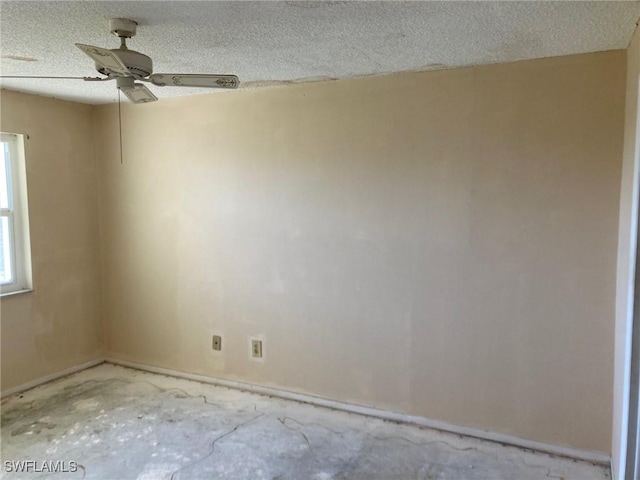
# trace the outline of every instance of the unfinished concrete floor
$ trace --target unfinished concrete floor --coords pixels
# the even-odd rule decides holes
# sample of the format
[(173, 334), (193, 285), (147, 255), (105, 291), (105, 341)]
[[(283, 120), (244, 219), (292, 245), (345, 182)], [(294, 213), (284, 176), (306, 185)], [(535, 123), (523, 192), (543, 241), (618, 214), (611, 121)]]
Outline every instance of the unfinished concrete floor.
[[(63, 479), (217, 479), (246, 480), (273, 479), (310, 480), (349, 479), (448, 479), (452, 480), (493, 479), (609, 479), (608, 468), (459, 436), (242, 392), (200, 383), (104, 364), (2, 400), (2, 479), (35, 478)], [(77, 462), (79, 466), (75, 473), (8, 473), (6, 461), (35, 460), (39, 471), (49, 461)]]

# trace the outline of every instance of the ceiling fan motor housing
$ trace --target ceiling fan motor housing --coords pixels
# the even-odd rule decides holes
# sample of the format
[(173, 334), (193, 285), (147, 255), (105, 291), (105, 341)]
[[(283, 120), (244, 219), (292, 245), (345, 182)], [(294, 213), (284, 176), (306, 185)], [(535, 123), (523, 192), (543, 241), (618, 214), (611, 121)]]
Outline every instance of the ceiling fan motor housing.
[[(153, 64), (151, 58), (141, 53), (127, 49), (111, 49), (125, 65), (135, 78), (141, 78), (146, 77), (153, 73)], [(111, 73), (106, 67), (96, 64), (96, 70), (102, 74), (107, 75)]]

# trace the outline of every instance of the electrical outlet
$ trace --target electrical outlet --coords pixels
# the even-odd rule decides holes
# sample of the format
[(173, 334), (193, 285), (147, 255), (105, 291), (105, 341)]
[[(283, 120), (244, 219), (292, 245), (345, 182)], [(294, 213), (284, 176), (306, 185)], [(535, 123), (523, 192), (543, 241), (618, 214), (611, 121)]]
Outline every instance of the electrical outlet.
[(212, 340), (212, 349), (217, 351), (221, 351), (222, 345), (222, 340), (221, 336), (217, 335), (213, 335)]
[(251, 357), (254, 358), (262, 358), (263, 354), (262, 353), (262, 340), (253, 338), (255, 339), (251, 339)]

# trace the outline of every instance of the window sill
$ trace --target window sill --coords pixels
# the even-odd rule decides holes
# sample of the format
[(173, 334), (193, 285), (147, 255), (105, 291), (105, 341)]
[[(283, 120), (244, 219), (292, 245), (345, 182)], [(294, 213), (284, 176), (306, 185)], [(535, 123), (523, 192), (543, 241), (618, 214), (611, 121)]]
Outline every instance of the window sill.
[(21, 289), (23, 290), (11, 291), (13, 292), (0, 293), (0, 298), (1, 298), (18, 295), (28, 293), (30, 293), (34, 291), (33, 289)]

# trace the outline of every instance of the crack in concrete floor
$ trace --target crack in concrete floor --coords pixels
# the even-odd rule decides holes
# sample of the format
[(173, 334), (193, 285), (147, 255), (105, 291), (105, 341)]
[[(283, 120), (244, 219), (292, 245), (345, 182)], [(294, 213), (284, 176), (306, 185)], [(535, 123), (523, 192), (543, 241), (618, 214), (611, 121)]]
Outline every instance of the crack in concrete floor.
[[(178, 469), (172, 473), (170, 479), (175, 480), (178, 473), (187, 469), (205, 460), (214, 454), (215, 450), (215, 444), (221, 440), (225, 437), (234, 433), (240, 428), (245, 426), (263, 416), (265, 414), (260, 414), (248, 420), (237, 425), (233, 428), (217, 437), (212, 441), (210, 447), (211, 449), (209, 453), (203, 457), (192, 462)], [(205, 401), (206, 403), (206, 396)]]
[(25, 460), (78, 461), (78, 472), (65, 475), (37, 472), (16, 474), (2, 470), (0, 479), (37, 478), (172, 480), (190, 479), (349, 480), (401, 479), (432, 480), (550, 479), (565, 480), (609, 479), (609, 471), (605, 467), (466, 437), (234, 390), (105, 364), (2, 400), (0, 443), (3, 462)]

